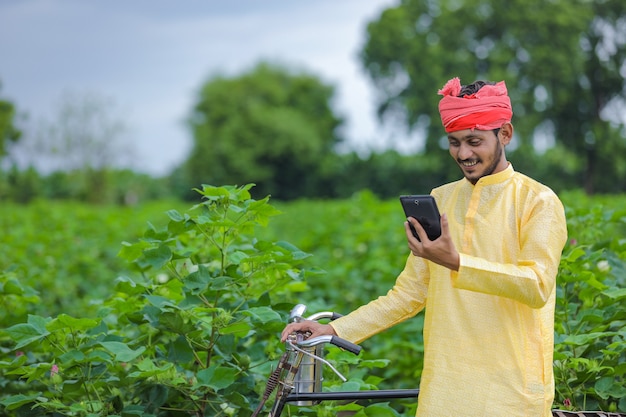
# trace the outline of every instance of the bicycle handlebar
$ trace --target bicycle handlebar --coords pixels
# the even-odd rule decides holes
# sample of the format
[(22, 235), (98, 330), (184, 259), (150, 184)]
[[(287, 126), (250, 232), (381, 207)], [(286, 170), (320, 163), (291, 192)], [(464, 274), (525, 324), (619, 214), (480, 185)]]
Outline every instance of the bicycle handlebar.
[(323, 335), (295, 342), (293, 343), (300, 347), (310, 347), (319, 345), (325, 343), (329, 343), (348, 351), (356, 355), (358, 355), (362, 349), (360, 346), (341, 338), (337, 336)]
[(317, 321), (321, 319), (330, 319), (330, 321), (333, 321), (341, 317), (343, 317), (343, 315), (338, 313), (328, 311), (326, 312), (319, 312), (307, 317), (306, 320), (312, 320)]
[[(315, 337), (309, 337), (311, 333), (306, 331), (297, 331), (289, 334), (286, 341), (286, 349), (277, 366), (268, 379), (267, 385), (261, 401), (252, 416), (257, 417), (262, 410), (266, 401), (270, 396), (273, 390), (280, 386), (280, 390), (276, 394), (275, 402), (269, 415), (273, 417), (279, 417), (288, 398), (292, 393), (303, 394), (322, 393), (322, 364), (328, 365), (345, 383), (346, 378), (334, 368), (332, 364), (323, 358), (323, 344), (329, 343), (354, 354), (358, 355), (362, 349), (360, 346), (334, 335), (326, 335)], [(328, 319), (332, 321), (343, 316), (340, 314), (328, 311), (315, 314), (305, 318), (304, 314), (307, 308), (305, 304), (297, 304), (291, 311), (289, 318), (289, 323), (297, 323), (307, 320), (317, 321), (323, 319)], [(304, 401), (296, 400), (299, 406), (312, 405), (316, 401)]]
[(362, 349), (361, 346), (355, 344), (339, 337), (337, 336), (331, 336), (331, 340), (330, 343), (335, 345), (336, 346), (346, 350), (356, 355), (358, 355)]

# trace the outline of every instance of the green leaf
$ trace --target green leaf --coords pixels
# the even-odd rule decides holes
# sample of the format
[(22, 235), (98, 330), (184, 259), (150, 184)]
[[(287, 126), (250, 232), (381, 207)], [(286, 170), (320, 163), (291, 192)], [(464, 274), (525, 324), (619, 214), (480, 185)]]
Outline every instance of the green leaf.
[(284, 241), (278, 241), (280, 242), (276, 242), (276, 245), (281, 248), (288, 250), (292, 255), (294, 260), (302, 260), (312, 256), (312, 255), (301, 250), (292, 244), (288, 242)]
[(626, 396), (625, 396), (621, 398), (618, 404), (618, 407), (620, 411), (626, 411)]
[(7, 372), (7, 374), (16, 375), (21, 375), (21, 378), (26, 380), (27, 383), (30, 383), (34, 381), (40, 381), (50, 369), (51, 365), (50, 363), (40, 362), (41, 363), (34, 364), (30, 366), (26, 366)]
[(23, 323), (12, 326), (5, 330), (11, 338), (17, 343), (14, 349), (18, 349), (23, 347), (31, 343), (42, 339), (50, 334), (47, 330), (42, 331), (31, 324)]
[(66, 314), (60, 314), (57, 318), (48, 323), (46, 327), (50, 332), (53, 332), (64, 329), (69, 329), (73, 331), (85, 331), (97, 326), (100, 322), (100, 320), (90, 319), (81, 319), (72, 317)]
[(20, 295), (24, 293), (24, 289), (20, 283), (17, 279), (7, 279), (4, 283), (0, 282), (0, 293), (8, 295)]
[(564, 341), (563, 344), (569, 344), (579, 346), (585, 345), (590, 343), (601, 337), (605, 337), (609, 335), (613, 335), (613, 332), (593, 332), (593, 333), (573, 335), (569, 335)]
[(563, 258), (569, 262), (574, 262), (580, 258), (581, 257), (585, 255), (585, 252), (583, 248), (579, 247), (574, 247), (570, 252), (570, 253)]
[(592, 287), (596, 289), (601, 291), (607, 289), (607, 286), (598, 280), (594, 274), (590, 273), (589, 274), (584, 281)]
[(87, 353), (86, 360), (90, 362), (104, 362), (111, 363), (112, 357), (112, 356), (108, 351), (102, 350), (94, 350)]
[(145, 347), (141, 346), (135, 350), (129, 348), (127, 344), (119, 342), (100, 342), (100, 345), (110, 352), (115, 355), (116, 360), (120, 362), (129, 362), (135, 359), (145, 351)]
[(626, 298), (626, 288), (611, 287), (601, 292), (603, 294), (614, 300), (620, 300)]
[(252, 202), (248, 208), (256, 213), (255, 220), (258, 224), (264, 227), (268, 225), (270, 217), (275, 216), (282, 213), (280, 211), (268, 203), (270, 197), (265, 197), (264, 199)]
[(192, 292), (192, 294), (198, 294), (204, 291), (208, 286), (212, 278), (209, 271), (207, 267), (203, 265), (199, 265), (197, 270), (189, 274), (184, 280), (184, 288)]
[(145, 297), (152, 305), (157, 307), (160, 309), (162, 309), (166, 307), (171, 307), (177, 309), (179, 309), (177, 305), (170, 299), (166, 297), (160, 296), (146, 295)]
[(164, 245), (160, 245), (158, 248), (145, 250), (144, 252), (145, 259), (145, 263), (154, 269), (158, 270), (165, 266), (172, 258), (172, 254), (171, 250), (168, 246)]
[[(22, 367), (28, 360), (28, 357), (25, 355), (20, 355), (12, 358), (12, 361), (0, 361), (0, 369), (13, 369)], [(0, 371), (0, 375), (2, 374)]]
[(234, 280), (232, 277), (228, 276), (221, 276), (211, 279), (209, 288), (213, 291), (218, 291), (225, 290), (232, 284)]
[(364, 410), (365, 414), (369, 417), (399, 417), (400, 415), (392, 408), (386, 403), (378, 403), (367, 406)]
[(53, 320), (49, 317), (44, 318), (40, 316), (34, 315), (29, 315), (28, 318), (27, 322), (35, 328), (41, 333), (47, 333), (47, 324)]
[(168, 223), (167, 228), (168, 232), (172, 235), (177, 235), (182, 234), (186, 231), (191, 227), (193, 227), (193, 223), (190, 218), (189, 214), (182, 214), (175, 210), (171, 210), (167, 212), (168, 217), (172, 220)]
[(168, 359), (173, 362), (184, 362), (191, 363), (194, 359), (193, 350), (190, 346), (190, 344), (185, 337), (179, 336), (176, 340), (172, 341), (168, 346)]
[(171, 209), (166, 212), (167, 215), (172, 221), (179, 222), (185, 221), (188, 216), (186, 214), (185, 216), (181, 214), (181, 213), (174, 209)]
[(270, 322), (282, 322), (282, 319), (279, 313), (278, 313), (269, 307), (266, 306), (254, 307), (247, 310), (242, 313), (252, 318), (253, 322), (259, 322), (263, 324)]
[(604, 323), (604, 314), (603, 310), (599, 309), (584, 309), (579, 311), (578, 318), (579, 321), (585, 321), (589, 323)]
[(150, 222), (148, 222), (148, 228), (145, 232), (143, 238), (148, 242), (154, 244), (162, 242), (168, 238), (167, 232), (163, 229), (159, 230)]
[(58, 357), (60, 361), (65, 364), (78, 363), (82, 362), (85, 358), (85, 354), (81, 351), (77, 350), (71, 350)]
[(198, 381), (198, 385), (202, 386), (206, 386), (216, 391), (227, 387), (234, 383), (237, 373), (237, 369), (221, 366), (212, 366), (208, 368), (200, 371), (196, 375)]
[(193, 324), (186, 322), (184, 318), (177, 312), (165, 312), (160, 315), (158, 319), (161, 326), (166, 329), (175, 333), (185, 334), (196, 329)]
[(0, 403), (1, 404), (6, 407), (7, 410), (14, 410), (24, 405), (36, 402), (36, 401), (41, 395), (41, 393), (31, 395), (27, 396), (22, 394), (15, 395), (7, 397), (1, 400)]
[(624, 363), (620, 363), (614, 367), (614, 375), (618, 376), (622, 376), (626, 375), (626, 362), (622, 362)]
[(141, 282), (136, 281), (131, 278), (124, 276), (120, 276), (115, 279), (115, 289), (120, 292), (124, 293), (129, 296), (138, 294), (142, 293), (147, 289), (147, 285)]
[(122, 247), (118, 253), (118, 257), (119, 257), (131, 263), (141, 257), (145, 250), (151, 246), (150, 243), (144, 241), (140, 241), (135, 243), (122, 242)]
[(144, 378), (153, 377), (168, 372), (174, 365), (169, 362), (166, 363), (162, 366), (158, 366), (149, 358), (145, 358), (135, 365), (139, 371), (132, 372), (128, 375), (131, 377), (140, 378)]
[(617, 381), (612, 377), (604, 377), (597, 380), (594, 386), (597, 395), (603, 399), (607, 399), (611, 397), (616, 398), (621, 398), (626, 397), (626, 387), (623, 386)]
[(333, 407), (333, 410), (338, 411), (356, 411), (360, 410), (364, 408), (364, 406), (358, 404), (353, 402), (345, 404), (344, 404)]
[(241, 264), (244, 260), (248, 259), (249, 257), (245, 252), (239, 251), (235, 251), (233, 252), (228, 254), (228, 259), (229, 263), (231, 263), (237, 265)]
[(193, 188), (198, 192), (206, 198), (210, 200), (223, 199), (224, 197), (228, 198), (230, 194), (229, 190), (225, 187), (218, 187), (206, 184), (202, 184), (202, 189)]
[(360, 390), (361, 384), (360, 382), (356, 381), (347, 381), (342, 384), (342, 385), (338, 387), (337, 391), (341, 392), (356, 391)]
[(219, 329), (219, 333), (224, 335), (231, 334), (236, 335), (234, 336), (242, 337), (246, 336), (251, 329), (251, 325), (245, 322), (241, 321), (224, 327)]
[(384, 368), (388, 366), (391, 361), (387, 359), (376, 359), (374, 360), (362, 360), (359, 362), (359, 366), (361, 366), (372, 369), (373, 368)]
[(304, 281), (291, 281), (291, 282), (286, 283), (285, 288), (291, 292), (296, 293), (300, 293), (308, 291), (310, 288), (308, 284)]

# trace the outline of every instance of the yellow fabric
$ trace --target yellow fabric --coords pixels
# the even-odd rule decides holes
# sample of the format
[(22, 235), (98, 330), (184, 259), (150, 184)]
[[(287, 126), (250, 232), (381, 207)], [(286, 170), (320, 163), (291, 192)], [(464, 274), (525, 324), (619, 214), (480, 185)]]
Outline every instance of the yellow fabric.
[(567, 238), (566, 224), (563, 207), (557, 196), (547, 187), (517, 172), (509, 165), (506, 170), (483, 178), (473, 185), (465, 179), (436, 188), (432, 192), (442, 213), (447, 213), (452, 238), (460, 255), (460, 268), (456, 272), (412, 255), (389, 293), (331, 323), (339, 336), (357, 343), (416, 314), (425, 307), (424, 337), (425, 352), (417, 415), (421, 417), (453, 416), (476, 417), (518, 416), (549, 417), (554, 395), (554, 382), (552, 366), (555, 296), (555, 281), (561, 253)]

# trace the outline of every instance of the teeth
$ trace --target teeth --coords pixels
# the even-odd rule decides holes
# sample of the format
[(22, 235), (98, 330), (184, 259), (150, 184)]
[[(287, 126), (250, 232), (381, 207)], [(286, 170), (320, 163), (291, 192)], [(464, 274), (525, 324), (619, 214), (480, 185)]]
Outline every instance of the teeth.
[(479, 162), (475, 161), (470, 161), (466, 162), (462, 162), (462, 165), (468, 167), (470, 167), (475, 165)]

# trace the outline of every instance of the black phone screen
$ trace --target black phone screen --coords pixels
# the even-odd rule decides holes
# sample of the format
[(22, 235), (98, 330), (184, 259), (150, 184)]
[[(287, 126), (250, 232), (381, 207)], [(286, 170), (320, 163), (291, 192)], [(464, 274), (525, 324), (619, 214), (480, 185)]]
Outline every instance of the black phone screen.
[[(441, 234), (440, 219), (440, 214), (434, 198), (430, 195), (405, 195), (399, 197), (404, 210), (406, 218), (413, 217), (419, 222), (426, 232), (429, 239), (434, 240), (438, 238)], [(411, 229), (415, 237), (419, 240), (417, 233), (411, 224)]]

